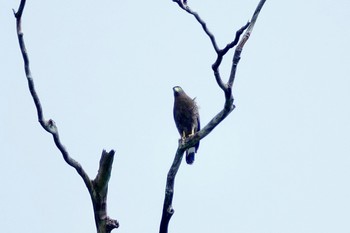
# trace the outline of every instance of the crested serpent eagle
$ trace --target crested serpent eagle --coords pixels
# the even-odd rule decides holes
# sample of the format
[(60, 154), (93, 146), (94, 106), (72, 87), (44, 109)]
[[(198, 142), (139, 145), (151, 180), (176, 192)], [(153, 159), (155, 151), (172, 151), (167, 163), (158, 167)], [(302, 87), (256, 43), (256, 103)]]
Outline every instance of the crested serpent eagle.
[[(196, 104), (195, 99), (190, 98), (183, 90), (180, 86), (176, 86), (173, 88), (174, 96), (174, 104), (173, 113), (176, 126), (180, 135), (183, 141), (187, 137), (192, 135), (200, 130), (200, 122), (198, 108)], [(186, 150), (186, 160), (187, 164), (193, 164), (195, 157), (195, 153), (197, 152), (199, 145), (199, 141), (195, 146), (190, 148)]]

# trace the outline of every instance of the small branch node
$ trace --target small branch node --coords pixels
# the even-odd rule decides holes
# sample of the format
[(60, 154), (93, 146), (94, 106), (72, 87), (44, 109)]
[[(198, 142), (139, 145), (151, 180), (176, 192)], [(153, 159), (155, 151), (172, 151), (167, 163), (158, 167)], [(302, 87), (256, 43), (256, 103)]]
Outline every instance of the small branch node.
[(167, 210), (168, 213), (172, 215), (173, 215), (175, 211), (172, 207), (173, 206), (169, 206)]
[(109, 218), (110, 217), (107, 217), (106, 222), (106, 228), (107, 232), (110, 232), (114, 229), (119, 228), (119, 222), (117, 220)]
[(57, 134), (58, 132), (58, 130), (55, 122), (51, 119), (47, 120), (49, 121), (44, 121), (44, 129), (50, 133), (53, 134)]

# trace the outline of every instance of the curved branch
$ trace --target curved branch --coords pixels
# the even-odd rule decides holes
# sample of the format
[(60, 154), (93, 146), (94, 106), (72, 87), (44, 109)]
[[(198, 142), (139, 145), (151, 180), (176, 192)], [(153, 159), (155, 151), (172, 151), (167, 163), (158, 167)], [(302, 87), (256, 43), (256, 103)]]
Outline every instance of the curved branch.
[(236, 32), (235, 38), (231, 43), (227, 44), (225, 48), (217, 52), (217, 58), (215, 62), (213, 63), (212, 67), (216, 81), (220, 88), (224, 91), (225, 95), (226, 95), (230, 96), (229, 91), (228, 89), (227, 91), (227, 85), (223, 83), (221, 76), (220, 77), (219, 66), (220, 66), (224, 56), (225, 56), (227, 52), (235, 46), (238, 42), (243, 32), (247, 29), (250, 24), (248, 21), (247, 23)]
[(209, 37), (211, 42), (215, 50), (218, 54), (219, 50), (216, 40), (214, 36), (209, 30), (207, 26), (205, 21), (201, 19), (201, 18), (197, 12), (192, 11), (188, 5), (183, 3), (183, 1), (181, 0), (173, 0), (173, 2), (176, 2), (180, 7), (188, 13), (194, 16), (195, 18), (202, 27), (204, 31), (208, 36)]
[(54, 121), (50, 119), (46, 121), (44, 117), (42, 108), (40, 100), (34, 86), (34, 81), (32, 77), (30, 68), (29, 63), (29, 59), (25, 44), (23, 37), (23, 33), (21, 27), (21, 21), (22, 15), (26, 1), (22, 0), (20, 4), (19, 10), (14, 14), (16, 19), (17, 25), (17, 33), (20, 47), (22, 55), (24, 62), (25, 71), (27, 79), (30, 92), (37, 110), (38, 120), (41, 126), (48, 132), (52, 135), (55, 143), (57, 147), (60, 151), (65, 161), (71, 166), (76, 169), (78, 173), (82, 178), (85, 184), (89, 191), (91, 191), (92, 187), (91, 181), (86, 172), (82, 168), (80, 164), (69, 156), (69, 154), (61, 142), (59, 136), (58, 130), (56, 125)]
[(227, 44), (225, 48), (221, 50), (216, 54), (218, 55), (217, 59), (212, 66), (212, 68), (214, 71), (214, 73), (216, 69), (217, 70), (220, 65), (225, 54), (236, 45), (239, 41), (240, 37), (245, 30), (247, 29), (250, 24), (250, 22), (247, 22), (246, 24), (237, 31), (236, 32), (235, 38), (231, 43)]
[[(174, 187), (175, 177), (182, 161), (183, 154), (185, 150), (196, 145), (199, 141), (205, 137), (217, 126), (235, 109), (234, 100), (232, 93), (232, 87), (234, 80), (238, 63), (240, 59), (240, 55), (243, 47), (250, 35), (259, 13), (263, 6), (266, 0), (261, 0), (258, 5), (258, 6), (253, 15), (251, 22), (247, 22), (244, 26), (237, 31), (235, 38), (231, 43), (227, 44), (225, 48), (221, 50), (217, 46), (215, 37), (208, 29), (205, 22), (200, 17), (197, 13), (192, 11), (189, 7), (180, 0), (172, 0), (175, 2), (184, 10), (195, 17), (196, 19), (201, 25), (205, 33), (208, 35), (217, 54), (217, 58), (212, 67), (217, 84), (223, 91), (225, 95), (225, 101), (223, 109), (201, 130), (185, 140), (186, 141), (179, 140), (179, 145), (177, 149), (173, 163), (168, 173), (162, 216), (160, 227), (160, 233), (167, 233), (170, 220), (175, 211), (172, 206), (172, 202), (174, 191)], [(230, 49), (237, 45), (239, 43), (235, 50), (230, 75), (227, 83), (224, 83), (220, 75), (219, 68), (224, 57)], [(247, 30), (241, 40), (240, 37), (246, 29)]]
[(115, 153), (113, 150), (109, 152), (103, 151), (100, 162), (100, 167), (96, 178), (92, 181), (80, 164), (71, 157), (60, 140), (58, 129), (53, 119), (45, 120), (40, 100), (36, 91), (29, 64), (29, 59), (25, 45), (21, 25), (22, 14), (25, 6), (26, 0), (21, 0), (18, 11), (13, 10), (16, 21), (18, 40), (24, 63), (25, 72), (27, 79), (29, 89), (37, 111), (38, 121), (43, 128), (52, 135), (56, 146), (60, 151), (66, 163), (75, 169), (83, 180), (90, 194), (94, 209), (95, 220), (98, 233), (109, 233), (114, 229), (119, 227), (118, 221), (108, 217), (107, 212), (107, 198), (108, 182), (110, 177), (114, 155)]
[(193, 11), (187, 6), (188, 7), (184, 8), (189, 14), (193, 15), (196, 19), (201, 25), (204, 31), (208, 36), (209, 37), (214, 49), (217, 53), (219, 52), (219, 48), (217, 44), (216, 40), (214, 36), (209, 30), (207, 26), (205, 21), (202, 20), (198, 13), (197, 13)]

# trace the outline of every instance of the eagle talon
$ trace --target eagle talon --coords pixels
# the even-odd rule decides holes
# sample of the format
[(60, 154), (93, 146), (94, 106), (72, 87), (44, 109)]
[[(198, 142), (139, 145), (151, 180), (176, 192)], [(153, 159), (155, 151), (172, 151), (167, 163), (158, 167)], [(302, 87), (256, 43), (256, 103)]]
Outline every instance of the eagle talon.
[(195, 134), (194, 129), (193, 127), (192, 130), (190, 134), (189, 133), (188, 137), (191, 137)]
[(185, 131), (184, 130), (181, 138), (183, 142), (186, 138)]

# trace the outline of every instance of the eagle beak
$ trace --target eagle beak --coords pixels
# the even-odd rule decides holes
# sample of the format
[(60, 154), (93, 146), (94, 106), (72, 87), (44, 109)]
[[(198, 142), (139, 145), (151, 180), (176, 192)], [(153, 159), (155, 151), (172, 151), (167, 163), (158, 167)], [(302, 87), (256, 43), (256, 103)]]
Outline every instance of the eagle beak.
[(173, 89), (174, 92), (178, 92), (182, 89), (178, 86), (175, 86)]

